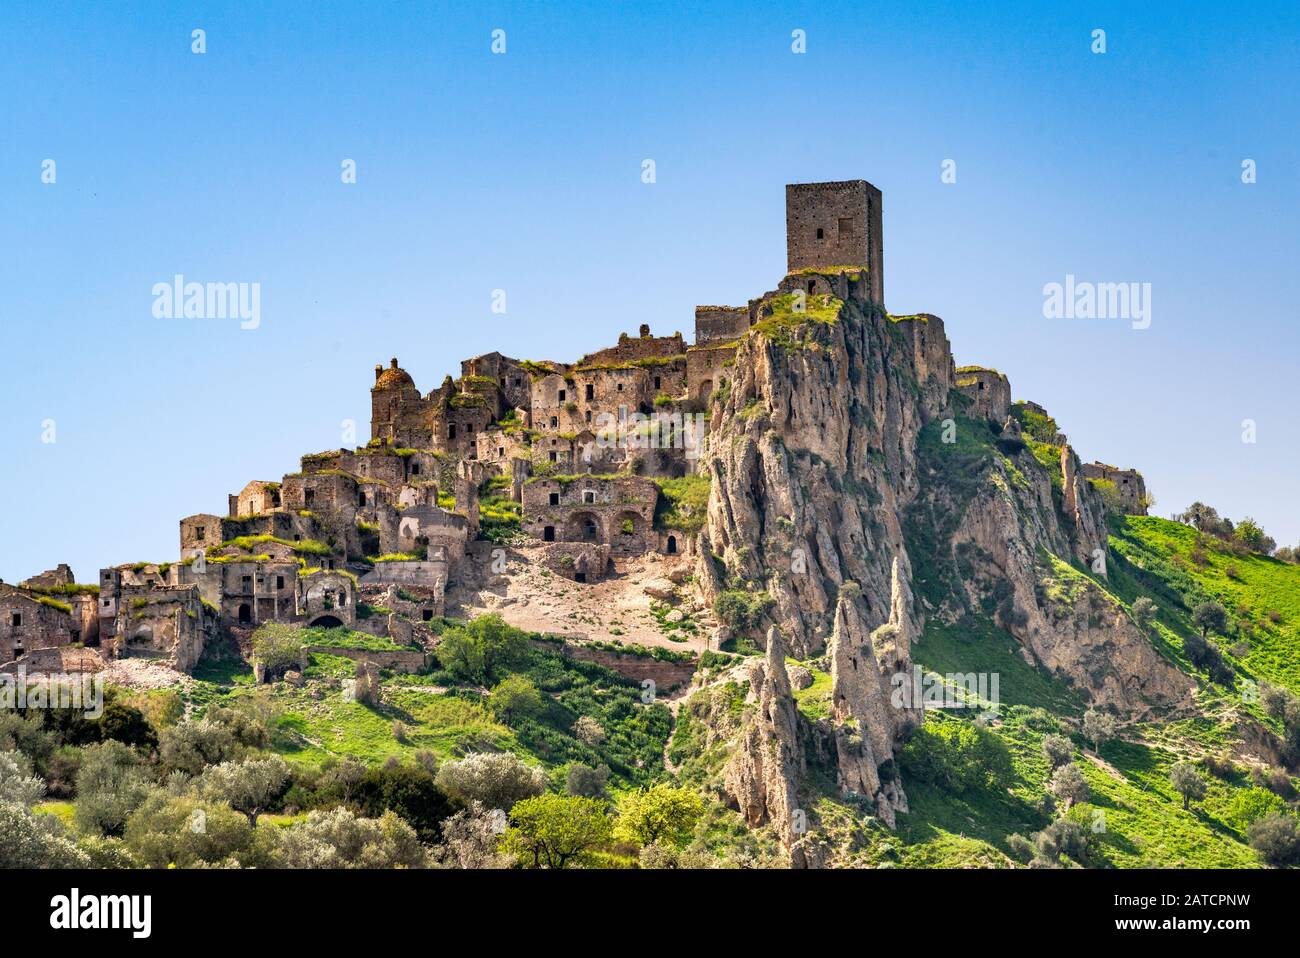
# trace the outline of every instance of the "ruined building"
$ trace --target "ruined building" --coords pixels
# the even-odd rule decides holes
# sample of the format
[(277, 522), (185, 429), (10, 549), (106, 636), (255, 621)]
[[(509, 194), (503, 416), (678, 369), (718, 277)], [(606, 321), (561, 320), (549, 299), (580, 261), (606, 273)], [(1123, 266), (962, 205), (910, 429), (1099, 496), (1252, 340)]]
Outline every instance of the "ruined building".
[[(397, 604), (417, 623), (445, 614), (447, 590), (472, 558), (472, 543), (490, 535), (579, 584), (596, 581), (639, 554), (697, 555), (702, 518), (667, 509), (672, 483), (708, 484), (714, 477), (701, 454), (707, 430), (724, 427), (725, 394), (737, 384), (736, 356), (748, 336), (777, 320), (800, 320), (787, 310), (864, 303), (884, 316), (882, 196), (871, 183), (858, 180), (786, 187), (788, 273), (773, 290), (742, 305), (697, 306), (692, 343), (679, 332), (655, 336), (647, 325), (573, 361), (515, 359), (495, 351), (461, 361), (458, 373), (425, 392), (395, 358), (376, 366), (371, 384), (371, 433), (366, 446), (302, 455), (298, 469), (275, 479), (251, 479), (217, 511), (181, 518), (177, 560), (105, 568), (94, 585), (78, 586), (65, 566), (13, 586), (0, 584), (0, 665), (41, 649), (85, 645), (105, 656), (146, 655), (189, 670), (214, 640), (234, 638), (245, 645), (252, 630), (267, 622), (367, 629), (411, 638), (411, 626), (368, 615), (369, 606)], [(954, 367), (940, 318), (921, 314), (890, 318), (895, 347), (908, 351), (922, 390), (955, 390), (969, 400), (968, 414), (1002, 428), (1012, 403), (1007, 377), (985, 367)], [(1139, 475), (1097, 464), (1081, 467), (1085, 477), (1114, 482), (1126, 509), (1142, 510), (1147, 497)], [(491, 495), (499, 524), (486, 529), (479, 500)], [(501, 510), (518, 518), (502, 532)], [(795, 408), (782, 412), (794, 426)]]

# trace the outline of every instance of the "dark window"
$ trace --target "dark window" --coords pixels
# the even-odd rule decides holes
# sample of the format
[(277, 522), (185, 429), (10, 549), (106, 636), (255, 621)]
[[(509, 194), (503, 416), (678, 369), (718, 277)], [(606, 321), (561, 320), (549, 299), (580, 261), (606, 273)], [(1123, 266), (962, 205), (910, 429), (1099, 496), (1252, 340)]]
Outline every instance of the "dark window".
[(585, 387), (585, 398), (588, 400), (594, 400), (594, 384), (587, 384)]
[(543, 540), (549, 542), (555, 541), (555, 530), (553, 526), (545, 526), (543, 532)]
[(419, 464), (412, 464), (411, 471), (411, 475), (416, 476), (420, 475), (420, 468)]
[(195, 529), (196, 537), (199, 541), (205, 539), (206, 531), (205, 527), (200, 526)]
[(521, 385), (521, 378), (515, 378), (514, 381), (514, 385), (517, 387)]
[(816, 230), (816, 239), (820, 240), (824, 239), (824, 231), (821, 227)]
[(815, 281), (809, 280), (807, 284), (807, 292), (811, 294), (815, 289)]
[(549, 460), (552, 462), (557, 462), (557, 452), (552, 450), (549, 454)]
[(558, 505), (560, 502), (560, 498), (559, 493), (549, 493), (549, 505)]
[(558, 399), (560, 402), (564, 402), (566, 398), (566, 390), (560, 389), (558, 395)]
[(426, 610), (422, 610), (422, 621), (431, 621), (433, 614), (433, 610), (429, 609), (424, 609)]
[(668, 554), (675, 554), (677, 550), (676, 537), (670, 535), (667, 540), (667, 545), (666, 550)]
[(576, 572), (574, 576), (574, 581), (577, 583), (587, 583), (587, 577), (585, 572)]
[(247, 623), (251, 622), (251, 607), (247, 604), (242, 604), (239, 606), (237, 615), (239, 623)]
[(592, 412), (588, 409), (585, 414), (585, 420), (589, 425), (592, 421)]
[(285, 587), (285, 581), (283, 576), (276, 576), (276, 586), (277, 590), (283, 590)]
[(22, 614), (15, 612), (11, 614), (11, 626), (15, 628), (22, 626)]
[(558, 417), (550, 417), (550, 427), (554, 428), (558, 427)]
[(654, 379), (654, 388), (657, 390), (661, 388), (661, 377), (656, 376)]
[(622, 383), (617, 384), (617, 391), (623, 391), (623, 387), (624, 388)]
[(456, 424), (451, 422), (448, 426), (448, 439), (456, 439)]
[(498, 455), (503, 457), (504, 455), (504, 447), (498, 447)]

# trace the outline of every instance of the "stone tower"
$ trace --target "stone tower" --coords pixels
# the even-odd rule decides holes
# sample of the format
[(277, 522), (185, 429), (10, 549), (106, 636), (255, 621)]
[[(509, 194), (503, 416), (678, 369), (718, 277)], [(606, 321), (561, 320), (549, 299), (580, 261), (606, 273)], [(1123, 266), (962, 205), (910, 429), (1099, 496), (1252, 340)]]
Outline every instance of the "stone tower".
[(854, 266), (867, 268), (872, 299), (883, 305), (883, 265), (882, 192), (863, 179), (848, 181), (786, 185), (786, 194), (788, 272), (805, 269)]

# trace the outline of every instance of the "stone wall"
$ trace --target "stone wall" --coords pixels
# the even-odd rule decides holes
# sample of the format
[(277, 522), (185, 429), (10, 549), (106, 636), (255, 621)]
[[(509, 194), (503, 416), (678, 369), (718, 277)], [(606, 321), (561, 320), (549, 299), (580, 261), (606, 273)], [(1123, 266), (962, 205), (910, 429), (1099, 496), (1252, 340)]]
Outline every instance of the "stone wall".
[(610, 545), (616, 553), (635, 554), (654, 547), (652, 524), (659, 490), (654, 483), (637, 477), (599, 478), (593, 475), (570, 480), (537, 479), (525, 484), (522, 491), (525, 531), (542, 541), (589, 542)]
[(365, 662), (380, 668), (415, 674), (425, 670), (429, 664), (429, 654), (420, 650), (387, 650), (383, 651), (324, 645), (308, 645), (306, 651), (343, 657), (359, 662)]
[(957, 389), (973, 401), (971, 412), (973, 418), (983, 417), (1001, 426), (1010, 415), (1011, 391), (1007, 377), (996, 370), (977, 366), (966, 366), (957, 368), (955, 384)]
[(696, 306), (695, 311), (695, 346), (719, 342), (734, 342), (749, 330), (751, 323), (749, 307), (715, 306)]
[(1081, 464), (1081, 472), (1086, 479), (1108, 481), (1113, 483), (1125, 513), (1131, 515), (1147, 515), (1147, 493), (1143, 476), (1138, 471), (1130, 469), (1126, 470), (1101, 462)]
[(71, 642), (72, 619), (69, 613), (7, 584), (0, 583), (0, 662), (8, 662), (35, 650), (66, 645)]
[(663, 694), (690, 683), (698, 666), (698, 661), (680, 662), (665, 661), (629, 653), (621, 653), (570, 642), (562, 644), (535, 640), (534, 644), (541, 648), (555, 650), (566, 656), (577, 660), (591, 662), (608, 668), (638, 683), (648, 680), (655, 682), (656, 694)]

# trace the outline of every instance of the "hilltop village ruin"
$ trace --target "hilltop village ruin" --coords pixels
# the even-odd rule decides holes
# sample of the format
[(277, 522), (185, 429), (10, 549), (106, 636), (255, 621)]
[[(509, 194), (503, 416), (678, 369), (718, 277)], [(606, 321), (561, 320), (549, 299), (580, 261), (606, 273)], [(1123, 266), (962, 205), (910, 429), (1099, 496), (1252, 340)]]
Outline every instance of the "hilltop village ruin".
[[(245, 651), (252, 631), (265, 622), (357, 628), (415, 646), (434, 639), (428, 622), (447, 613), (447, 588), (501, 548), (527, 547), (529, 559), (582, 586), (618, 572), (630, 557), (657, 555), (692, 562), (699, 552), (700, 522), (672, 524), (665, 488), (675, 480), (710, 481), (706, 448), (727, 412), (717, 398), (728, 389), (739, 343), (772, 315), (777, 297), (794, 298), (798, 312), (854, 297), (884, 307), (881, 192), (863, 180), (786, 186), (788, 272), (776, 289), (741, 306), (697, 306), (692, 344), (679, 333), (656, 337), (647, 326), (571, 363), (516, 359), (494, 352), (461, 361), (459, 375), (424, 393), (395, 359), (374, 368), (370, 441), (363, 447), (303, 455), (299, 470), (276, 479), (251, 480), (218, 511), (197, 513), (179, 520), (178, 556), (171, 562), (125, 564), (101, 570), (96, 583), (78, 584), (66, 564), (15, 585), (0, 583), (0, 669), (93, 670), (109, 659), (142, 655), (189, 672), (213, 642), (234, 638)], [(953, 366), (940, 319), (924, 314), (894, 318), (911, 343), (917, 368), (942, 361), (941, 376), (970, 400), (971, 413), (1017, 433), (1008, 378), (991, 368)], [(1148, 502), (1141, 474), (1096, 463), (1081, 466), (1085, 478), (1113, 484), (1126, 512), (1144, 514)], [(358, 616), (362, 603), (392, 610), (386, 616)]]

